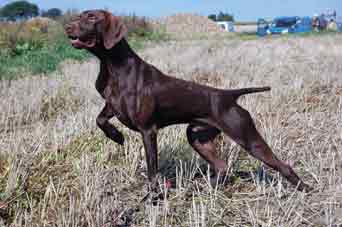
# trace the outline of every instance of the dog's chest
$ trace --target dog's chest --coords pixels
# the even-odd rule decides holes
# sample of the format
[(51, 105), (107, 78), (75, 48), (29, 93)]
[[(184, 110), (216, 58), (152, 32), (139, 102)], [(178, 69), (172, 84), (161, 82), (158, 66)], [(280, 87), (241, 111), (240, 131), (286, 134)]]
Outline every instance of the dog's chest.
[(113, 97), (115, 96), (119, 96), (119, 94), (118, 81), (111, 77), (106, 74), (106, 72), (100, 72), (96, 81), (95, 84), (96, 89), (102, 97), (103, 98), (106, 100), (111, 96)]
[(121, 93), (118, 84), (112, 81), (109, 81), (105, 87), (96, 86), (97, 90), (106, 101), (107, 104), (110, 104), (115, 111), (115, 115), (119, 121), (127, 127), (133, 130), (137, 130), (137, 128), (134, 123), (134, 118), (135, 114), (134, 109), (136, 108), (132, 108), (133, 100), (134, 102), (134, 97), (131, 95), (127, 94), (123, 90)]

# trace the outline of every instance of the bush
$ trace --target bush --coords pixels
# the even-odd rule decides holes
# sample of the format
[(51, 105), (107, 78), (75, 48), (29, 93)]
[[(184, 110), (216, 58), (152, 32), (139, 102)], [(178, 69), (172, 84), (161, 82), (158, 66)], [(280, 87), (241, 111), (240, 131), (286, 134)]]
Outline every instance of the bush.
[(162, 27), (158, 27), (158, 29), (155, 28), (150, 21), (144, 17), (137, 17), (135, 14), (128, 16), (122, 16), (123, 19), (125, 24), (126, 25), (128, 30), (128, 34), (127, 34), (129, 42), (132, 48), (136, 49), (140, 49), (144, 47), (144, 44), (148, 41), (156, 42), (161, 41), (163, 41), (169, 39), (169, 37), (166, 33), (166, 32)]
[(46, 20), (40, 19), (34, 19), (26, 21), (15, 23), (1, 23), (0, 34), (0, 46), (2, 50), (8, 52), (12, 55), (20, 55), (28, 51), (32, 51), (37, 49), (41, 49), (48, 40), (48, 30), (49, 24)]
[[(90, 56), (87, 52), (74, 49), (65, 35), (64, 30), (62, 25), (69, 21), (73, 17), (77, 14), (77, 11), (68, 11), (56, 21), (46, 18), (36, 18), (21, 22), (16, 23), (10, 22), (5, 22), (0, 24), (0, 79), (14, 79), (29, 74), (37, 74), (48, 73), (57, 69), (59, 63), (66, 59), (84, 60)], [(144, 41), (156, 41), (166, 39), (165, 33), (158, 30), (154, 30), (149, 22), (145, 18), (134, 16), (124, 16), (123, 19), (128, 28), (128, 39), (134, 49), (143, 48)]]
[(8, 19), (14, 21), (19, 18), (28, 18), (36, 16), (39, 14), (39, 9), (37, 5), (35, 4), (30, 3), (26, 1), (15, 1), (13, 2), (8, 4), (3, 7), (0, 12), (0, 16)]
[(234, 16), (231, 14), (222, 12), (221, 10), (217, 15), (215, 14), (211, 14), (207, 17), (210, 19), (214, 21), (233, 21), (234, 23)]
[(1, 63), (0, 68), (0, 79), (14, 79), (27, 74), (35, 74), (48, 73), (57, 69), (58, 64), (65, 59), (69, 58), (78, 60), (82, 60), (89, 56), (85, 51), (78, 51), (71, 47), (67, 38), (64, 34), (62, 26), (58, 23), (46, 18), (39, 18), (23, 22), (17, 23), (2, 23), (0, 31), (0, 59)]
[(133, 35), (137, 36), (142, 37), (146, 36), (148, 33), (152, 32), (152, 28), (150, 24), (148, 22), (145, 17), (138, 17), (134, 14), (130, 16), (124, 16), (122, 17), (126, 26), (127, 26), (128, 32), (128, 36), (132, 36)]
[(47, 17), (55, 19), (61, 17), (62, 15), (62, 10), (58, 8), (52, 8), (46, 11), (43, 11), (41, 15), (44, 17)]

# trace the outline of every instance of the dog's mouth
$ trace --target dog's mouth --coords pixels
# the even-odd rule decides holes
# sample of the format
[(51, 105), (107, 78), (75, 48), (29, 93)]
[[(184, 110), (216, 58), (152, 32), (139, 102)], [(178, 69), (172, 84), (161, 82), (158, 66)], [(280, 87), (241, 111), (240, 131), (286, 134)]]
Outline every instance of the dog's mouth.
[(91, 48), (95, 46), (96, 42), (97, 41), (93, 38), (90, 38), (86, 40), (83, 40), (78, 37), (74, 36), (69, 36), (69, 38), (73, 47), (79, 49), (87, 48)]

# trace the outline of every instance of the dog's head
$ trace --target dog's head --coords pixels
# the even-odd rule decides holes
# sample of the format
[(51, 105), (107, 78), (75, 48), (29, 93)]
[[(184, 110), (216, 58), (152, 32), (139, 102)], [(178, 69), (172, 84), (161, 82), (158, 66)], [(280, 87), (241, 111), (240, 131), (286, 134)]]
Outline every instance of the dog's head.
[(118, 17), (114, 16), (110, 13), (106, 11), (102, 10), (91, 10), (82, 12), (82, 13), (65, 25), (65, 29), (66, 33), (70, 39), (73, 46), (78, 49), (90, 49), (101, 46), (107, 49), (111, 49), (117, 43), (122, 39), (123, 39), (127, 32), (127, 29), (122, 20)]

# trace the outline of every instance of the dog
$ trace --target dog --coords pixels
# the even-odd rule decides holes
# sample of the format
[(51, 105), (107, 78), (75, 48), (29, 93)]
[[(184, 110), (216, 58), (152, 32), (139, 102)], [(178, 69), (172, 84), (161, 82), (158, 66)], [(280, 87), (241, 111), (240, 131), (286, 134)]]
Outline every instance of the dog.
[(150, 183), (155, 181), (158, 171), (158, 160), (157, 137), (158, 130), (167, 126), (177, 124), (188, 124), (186, 132), (188, 142), (199, 155), (208, 162), (215, 171), (216, 177), (227, 170), (227, 164), (217, 156), (214, 140), (221, 132), (227, 135), (254, 157), (280, 173), (284, 177), (301, 191), (308, 191), (313, 190), (300, 179), (291, 167), (278, 159), (264, 140), (257, 130), (249, 112), (237, 104), (237, 99), (242, 95), (259, 92), (269, 91), (270, 87), (247, 88), (230, 90), (219, 89), (172, 77), (164, 74), (155, 67), (142, 60), (130, 47), (125, 37), (128, 30), (121, 19), (104, 10), (91, 10), (82, 12), (79, 16), (65, 25), (66, 34), (71, 41), (72, 46), (78, 49), (86, 49), (100, 60), (100, 72), (94, 85), (105, 101), (105, 106), (96, 119), (97, 126), (103, 131), (106, 136), (120, 145), (124, 145), (124, 138), (122, 134), (109, 120), (115, 116), (124, 125), (130, 129), (141, 133), (146, 155), (148, 179)]

